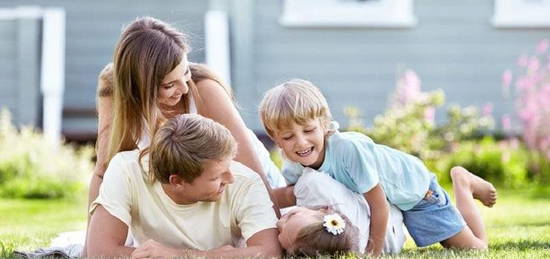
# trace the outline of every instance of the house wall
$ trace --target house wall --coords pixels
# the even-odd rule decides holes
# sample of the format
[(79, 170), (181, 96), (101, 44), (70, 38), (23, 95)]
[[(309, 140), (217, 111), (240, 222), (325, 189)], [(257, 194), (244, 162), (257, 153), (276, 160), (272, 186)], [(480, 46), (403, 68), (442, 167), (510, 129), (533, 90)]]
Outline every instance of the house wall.
[[(17, 25), (15, 20), (0, 20), (0, 106), (7, 108), (11, 111), (16, 111), (17, 103), (17, 88), (13, 86), (16, 84), (17, 80), (16, 67), (12, 64), (15, 64), (17, 59), (17, 39), (16, 31)], [(17, 114), (12, 114), (12, 116), (17, 116)]]
[[(76, 137), (81, 136), (86, 137), (97, 132), (97, 122), (95, 114), (95, 95), (98, 74), (106, 63), (111, 61), (114, 47), (124, 25), (141, 16), (152, 16), (170, 22), (176, 27), (184, 31), (190, 36), (193, 51), (189, 56), (191, 61), (204, 62), (204, 46), (203, 17), (208, 7), (208, 1), (200, 0), (187, 0), (141, 1), (123, 0), (119, 1), (103, 0), (85, 1), (63, 0), (16, 0), (0, 2), (0, 8), (13, 8), (19, 6), (62, 7), (66, 10), (66, 71), (64, 101), (63, 132)], [(16, 22), (0, 21), (0, 106), (8, 106), (16, 115), (19, 111), (16, 105), (17, 99), (16, 94), (18, 81), (16, 77), (19, 68), (13, 65), (20, 62), (16, 55), (18, 47), (16, 35), (18, 31)]]
[[(243, 107), (247, 123), (256, 130), (260, 129), (256, 108), (264, 91), (290, 78), (302, 78), (310, 80), (324, 92), (335, 116), (344, 126), (348, 122), (342, 111), (346, 106), (356, 106), (362, 111), (366, 123), (371, 124), (374, 116), (383, 112), (387, 104), (388, 96), (395, 87), (396, 74), (406, 68), (414, 69), (421, 78), (423, 90), (444, 89), (448, 103), (483, 106), (488, 103), (494, 104), (494, 113), (498, 118), (501, 114), (512, 112), (513, 104), (502, 97), (501, 78), (504, 70), (515, 67), (517, 58), (521, 53), (532, 52), (538, 40), (550, 37), (550, 29), (497, 29), (489, 22), (493, 15), (493, 1), (465, 0), (461, 1), (441, 0), (414, 0), (414, 12), (418, 20), (418, 26), (408, 29), (343, 28), (290, 28), (281, 26), (278, 22), (284, 1), (258, 0), (253, 4), (251, 21), (245, 24), (253, 34), (250, 52), (232, 53), (236, 56), (247, 55), (250, 64), (247, 68), (236, 71), (241, 81), (234, 84)], [(240, 84), (249, 84), (251, 88), (239, 91)], [(443, 114), (439, 112), (437, 117), (442, 118)]]
[(41, 53), (37, 44), (41, 22), (33, 17), (29, 16), (18, 19), (0, 19), (0, 109), (7, 108), (11, 113), (12, 119), (19, 125), (34, 125), (40, 122), (40, 108), (38, 104), (40, 100), (39, 90), (38, 92), (39, 68), (36, 61)]
[(5, 21), (0, 21), (0, 92), (0, 103), (10, 109), (15, 109), (16, 87), (7, 87), (15, 84), (16, 79), (15, 68), (12, 64), (14, 63), (17, 57), (16, 52), (16, 26), (15, 21), (9, 20)]
[[(447, 103), (457, 103), (463, 105), (482, 105), (493, 102), (495, 115), (513, 112), (513, 103), (502, 98), (501, 75), (504, 70), (514, 67), (518, 56), (523, 53), (530, 52), (539, 40), (550, 36), (550, 29), (497, 29), (490, 24), (494, 1), (465, 0), (461, 1), (441, 0), (416, 0), (414, 10), (419, 25), (409, 29), (344, 28), (287, 28), (278, 23), (284, 1), (262, 0), (235, 0), (219, 1), (193, 0), (140, 1), (13, 0), (0, 2), (0, 8), (12, 8), (18, 6), (64, 7), (66, 11), (66, 75), (64, 101), (63, 132), (69, 137), (90, 136), (96, 132), (95, 95), (98, 73), (112, 58), (112, 52), (123, 26), (139, 16), (149, 15), (168, 21), (189, 34), (193, 48), (189, 58), (196, 62), (205, 62), (204, 36), (204, 14), (213, 2), (229, 11), (230, 21), (232, 84), (242, 114), (248, 126), (259, 133), (263, 131), (258, 121), (257, 106), (265, 90), (291, 78), (303, 78), (313, 81), (325, 93), (336, 119), (345, 126), (347, 122), (343, 112), (346, 106), (356, 106), (362, 111), (367, 125), (386, 108), (388, 96), (394, 88), (397, 73), (407, 68), (415, 70), (421, 77), (423, 90), (443, 89), (447, 96)], [(40, 30), (22, 33), (22, 26), (33, 27), (27, 23), (0, 19), (0, 105), (9, 107), (18, 123), (39, 123), (40, 105), (26, 105), (40, 98), (37, 92), (39, 80), (37, 69), (39, 53), (33, 58), (28, 55), (34, 46), (22, 37), (39, 38)]]

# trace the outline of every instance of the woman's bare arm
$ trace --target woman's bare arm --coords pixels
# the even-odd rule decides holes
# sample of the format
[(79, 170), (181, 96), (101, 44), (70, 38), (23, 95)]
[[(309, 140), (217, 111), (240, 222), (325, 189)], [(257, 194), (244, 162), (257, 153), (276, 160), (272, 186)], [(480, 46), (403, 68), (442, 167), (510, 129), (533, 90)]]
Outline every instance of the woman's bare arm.
[(202, 115), (210, 118), (218, 122), (228, 128), (238, 143), (238, 152), (236, 160), (247, 166), (259, 174), (269, 193), (276, 210), (278, 217), (280, 214), (276, 200), (272, 194), (271, 188), (268, 183), (259, 159), (257, 156), (243, 120), (235, 107), (230, 97), (220, 84), (213, 80), (206, 79), (197, 83), (197, 88), (199, 97), (195, 98), (197, 105), (198, 112)]
[(101, 185), (103, 175), (106, 169), (106, 162), (108, 159), (108, 148), (109, 136), (111, 128), (112, 110), (112, 99), (109, 97), (98, 97), (98, 132), (96, 146), (96, 163), (90, 184), (89, 193), (89, 205), (97, 197), (100, 185)]
[(294, 185), (290, 185), (292, 186), (280, 187), (282, 188), (276, 188), (272, 190), (274, 196), (278, 202), (279, 207), (281, 208), (285, 208), (296, 205), (296, 197), (294, 194)]
[(100, 73), (98, 80), (98, 85), (96, 103), (96, 107), (98, 115), (98, 129), (96, 147), (96, 163), (90, 184), (89, 193), (89, 205), (97, 197), (100, 185), (101, 185), (103, 174), (105, 173), (108, 157), (108, 146), (110, 134), (112, 117), (112, 98), (113, 84), (112, 63), (106, 65), (104, 69)]
[[(108, 158), (108, 145), (111, 126), (112, 114), (112, 64), (108, 64), (101, 72), (98, 81), (98, 85), (96, 103), (96, 107), (98, 115), (98, 129), (96, 147), (96, 164), (89, 184), (88, 207), (97, 198), (102, 181), (102, 179), (106, 169), (106, 162)], [(86, 256), (86, 251), (87, 241), (86, 239), (83, 256)]]

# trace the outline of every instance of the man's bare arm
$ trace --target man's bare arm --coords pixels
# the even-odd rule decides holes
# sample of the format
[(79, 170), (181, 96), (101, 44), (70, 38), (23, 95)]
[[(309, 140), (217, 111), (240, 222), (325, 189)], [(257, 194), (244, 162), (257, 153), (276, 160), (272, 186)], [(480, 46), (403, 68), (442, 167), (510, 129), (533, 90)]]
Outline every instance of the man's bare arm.
[[(277, 238), (278, 234), (278, 230), (274, 228), (270, 229), (266, 229), (258, 232), (248, 239), (246, 248), (241, 248), (227, 249), (207, 251), (203, 254), (198, 254), (196, 255), (217, 258), (221, 257), (228, 258), (241, 257), (239, 258), (248, 257), (254, 257), (271, 258), (276, 257), (278, 258), (282, 256), (282, 249), (279, 243)], [(194, 255), (192, 251), (189, 255)]]
[(91, 217), (87, 237), (88, 242), (87, 247), (87, 257), (125, 257), (130, 256), (134, 249), (129, 247), (124, 246), (128, 232), (128, 226), (123, 222), (109, 213), (103, 206), (98, 205), (95, 209)]
[(278, 233), (276, 229), (267, 229), (259, 232), (252, 236), (247, 242), (247, 248), (235, 248), (229, 245), (207, 251), (203, 251), (187, 249), (178, 249), (166, 246), (154, 240), (148, 240), (134, 251), (131, 255), (132, 259), (157, 258), (192, 257), (191, 258), (197, 257), (216, 258), (240, 258), (257, 257), (266, 258), (281, 257), (282, 252), (277, 237)]

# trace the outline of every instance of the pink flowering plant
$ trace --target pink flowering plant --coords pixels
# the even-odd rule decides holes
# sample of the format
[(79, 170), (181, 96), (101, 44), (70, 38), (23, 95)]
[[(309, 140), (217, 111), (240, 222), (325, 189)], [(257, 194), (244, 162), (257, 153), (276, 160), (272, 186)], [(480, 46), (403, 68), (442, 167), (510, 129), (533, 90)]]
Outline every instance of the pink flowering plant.
[(444, 93), (440, 90), (429, 92), (422, 92), (420, 87), (421, 83), (415, 72), (411, 70), (406, 70), (397, 82), (397, 87), (395, 93), (391, 96), (390, 105), (384, 114), (376, 116), (374, 120), (374, 127), (367, 129), (364, 127), (360, 118), (360, 112), (355, 108), (346, 108), (345, 112), (350, 120), (349, 124), (350, 129), (366, 133), (376, 141), (413, 154), (423, 157), (429, 156), (432, 149), (427, 146), (430, 133), (434, 127), (434, 119), (435, 109), (444, 103)]
[[(532, 151), (531, 156), (532, 163), (530, 168), (535, 176), (542, 177), (546, 174), (550, 175), (550, 67), (550, 39), (545, 39), (540, 41), (534, 54), (530, 55), (521, 55), (518, 60), (515, 78), (512, 70), (508, 70), (504, 72), (502, 77), (503, 83), (503, 93), (505, 97), (513, 97), (515, 100), (516, 114), (521, 126), (521, 136), (526, 146)], [(504, 115), (502, 119), (502, 125), (504, 130), (510, 137), (514, 137), (513, 117), (509, 115)]]
[(476, 173), (484, 178), (508, 187), (516, 187), (526, 183), (527, 168), (525, 148), (515, 142), (505, 142), (496, 141), (491, 135), (493, 131), (494, 121), (492, 117), (492, 105), (488, 104), (480, 109), (473, 106), (462, 107), (457, 105), (450, 105), (447, 109), (446, 118), (436, 121), (435, 110), (444, 104), (445, 97), (442, 90), (427, 92), (421, 91), (421, 80), (413, 70), (407, 70), (398, 77), (396, 91), (391, 95), (389, 108), (382, 114), (375, 117), (372, 127), (364, 128), (359, 110), (355, 108), (347, 108), (345, 112), (350, 120), (348, 129), (365, 133), (378, 142), (417, 156), (422, 159), (431, 170), (437, 174), (440, 181), (449, 183), (448, 172), (452, 166), (461, 165)]
[(436, 109), (444, 104), (445, 96), (442, 90), (427, 92), (421, 91), (421, 80), (413, 70), (407, 69), (398, 77), (396, 91), (391, 95), (389, 108), (382, 114), (375, 117), (373, 126), (369, 128), (363, 127), (359, 111), (354, 108), (347, 108), (345, 112), (350, 120), (349, 129), (364, 132), (376, 141), (415, 155), (423, 159), (437, 159), (443, 153), (448, 153), (455, 147), (457, 142), (470, 138), (481, 132), (485, 132), (491, 129), (493, 125), (493, 120), (490, 114), (480, 113), (478, 109), (472, 106), (462, 107), (455, 105), (449, 105), (447, 112), (447, 120), (436, 125), (435, 120)]

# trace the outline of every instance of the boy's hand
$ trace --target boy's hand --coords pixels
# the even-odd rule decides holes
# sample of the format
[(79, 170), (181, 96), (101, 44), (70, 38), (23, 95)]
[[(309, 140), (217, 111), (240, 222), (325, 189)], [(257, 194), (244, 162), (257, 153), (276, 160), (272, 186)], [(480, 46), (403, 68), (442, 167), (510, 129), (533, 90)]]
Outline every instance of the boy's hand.
[(387, 203), (385, 194), (380, 184), (378, 184), (366, 193), (363, 194), (370, 208), (371, 214), (370, 230), (369, 239), (366, 250), (366, 253), (376, 256), (379, 256), (382, 252), (384, 246), (384, 242), (386, 235), (386, 230), (388, 222), (389, 214), (389, 207)]
[(370, 255), (371, 256), (376, 256), (376, 257), (381, 255), (381, 251), (376, 252), (375, 250), (374, 243), (376, 242), (371, 242), (373, 241), (369, 240), (367, 246), (365, 250), (366, 254)]

